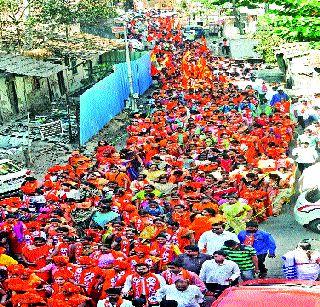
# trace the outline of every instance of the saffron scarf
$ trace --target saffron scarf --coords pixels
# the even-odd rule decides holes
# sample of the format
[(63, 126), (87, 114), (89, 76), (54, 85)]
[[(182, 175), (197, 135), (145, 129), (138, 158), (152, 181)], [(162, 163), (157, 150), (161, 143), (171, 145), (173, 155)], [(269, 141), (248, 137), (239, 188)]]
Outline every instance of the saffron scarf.
[(143, 295), (145, 295), (148, 301), (152, 302), (154, 299), (156, 292), (160, 287), (160, 283), (156, 275), (152, 273), (150, 273), (144, 276), (141, 276), (136, 273), (132, 275), (132, 287), (134, 298), (139, 298)]

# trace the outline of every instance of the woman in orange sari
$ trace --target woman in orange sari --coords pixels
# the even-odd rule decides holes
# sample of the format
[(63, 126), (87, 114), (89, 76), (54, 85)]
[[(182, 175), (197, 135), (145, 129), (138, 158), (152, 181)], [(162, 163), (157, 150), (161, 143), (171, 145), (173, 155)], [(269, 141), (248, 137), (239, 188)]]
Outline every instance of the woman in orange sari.
[[(22, 250), (22, 258), (27, 265), (37, 270), (38, 270), (46, 266), (46, 261), (52, 249), (52, 246), (48, 245), (43, 237), (35, 237), (34, 240), (33, 245), (25, 245)], [(44, 271), (46, 272), (38, 272), (37, 275), (41, 278), (46, 281), (50, 278), (50, 275), (48, 271)]]
[(189, 228), (190, 230), (194, 231), (194, 236), (196, 241), (198, 241), (202, 233), (211, 229), (211, 224), (216, 223), (221, 221), (225, 221), (225, 220), (222, 215), (218, 214), (217, 213), (214, 209), (210, 208), (205, 208), (201, 213), (201, 214), (196, 215), (194, 219)]

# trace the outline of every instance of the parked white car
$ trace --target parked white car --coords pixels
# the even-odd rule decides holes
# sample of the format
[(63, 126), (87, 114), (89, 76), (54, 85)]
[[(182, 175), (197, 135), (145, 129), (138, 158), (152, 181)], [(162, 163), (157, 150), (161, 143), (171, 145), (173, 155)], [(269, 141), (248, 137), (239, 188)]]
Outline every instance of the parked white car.
[(294, 213), (296, 221), (300, 224), (307, 227), (316, 233), (320, 233), (320, 191), (317, 187), (304, 192), (298, 197), (296, 204), (294, 208)]
[(298, 181), (298, 189), (300, 193), (302, 193), (308, 190), (313, 189), (317, 187), (320, 189), (320, 182), (319, 178), (320, 170), (320, 162), (319, 162), (310, 166), (304, 170)]
[[(129, 39), (128, 42), (130, 47), (131, 45), (132, 49), (141, 51), (145, 50), (145, 47), (143, 43), (136, 39)], [(125, 40), (123, 39), (118, 39), (117, 41), (120, 43), (125, 43)]]
[(13, 163), (12, 162), (11, 160), (7, 159), (2, 159), (4, 160), (0, 160), (0, 198), (4, 195), (18, 190), (23, 182), (28, 172), (28, 170), (24, 169), (22, 169)]
[(146, 48), (145, 47), (143, 43), (136, 39), (129, 39), (129, 43), (132, 47), (134, 49), (142, 51)]

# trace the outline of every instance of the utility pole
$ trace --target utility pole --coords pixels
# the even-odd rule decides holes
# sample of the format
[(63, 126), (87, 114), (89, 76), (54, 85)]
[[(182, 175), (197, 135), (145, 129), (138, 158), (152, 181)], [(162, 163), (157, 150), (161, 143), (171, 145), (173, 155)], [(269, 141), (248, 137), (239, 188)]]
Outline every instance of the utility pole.
[(74, 140), (72, 132), (71, 117), (71, 108), (69, 92), (69, 85), (68, 74), (66, 70), (67, 81), (66, 84), (66, 91), (65, 95), (67, 110), (68, 126), (69, 142), (72, 143), (73, 143)]
[(125, 107), (127, 107), (134, 108), (133, 103), (133, 96), (134, 92), (133, 87), (133, 81), (131, 63), (130, 54), (128, 37), (127, 36), (127, 23), (125, 23), (124, 26), (124, 34), (125, 42), (126, 56), (126, 60), (128, 71), (129, 88), (130, 92), (128, 99), (128, 106)]

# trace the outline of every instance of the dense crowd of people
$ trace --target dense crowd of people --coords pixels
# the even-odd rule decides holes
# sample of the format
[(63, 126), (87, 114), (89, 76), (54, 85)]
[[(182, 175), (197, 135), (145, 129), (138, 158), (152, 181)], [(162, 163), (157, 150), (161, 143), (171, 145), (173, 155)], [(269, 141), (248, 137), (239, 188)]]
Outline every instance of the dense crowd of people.
[(288, 155), (295, 125), (289, 115), (290, 104), (286, 96), (277, 93), (270, 104), (266, 101), (262, 85), (260, 95), (250, 84), (241, 89), (236, 82), (252, 79), (252, 66), (239, 67), (230, 59), (217, 58), (208, 50), (205, 39), (194, 42), (183, 41), (180, 27), (173, 18), (159, 18), (148, 16), (148, 41), (154, 43), (152, 54), (152, 75), (159, 88), (151, 94), (149, 112), (135, 113), (127, 129), (128, 137), (126, 147), (119, 151), (103, 140), (99, 142), (93, 158), (74, 151), (66, 165), (53, 165), (41, 181), (28, 177), (22, 186), (23, 199), (12, 197), (1, 200), (0, 249), (0, 303), (5, 306), (158, 306), (200, 307), (205, 296), (218, 297), (223, 290), (239, 281), (267, 276), (266, 257), (275, 257), (276, 244), (271, 235), (259, 229), (259, 223), (274, 215), (280, 215), (282, 206), (291, 198), (296, 164)]

